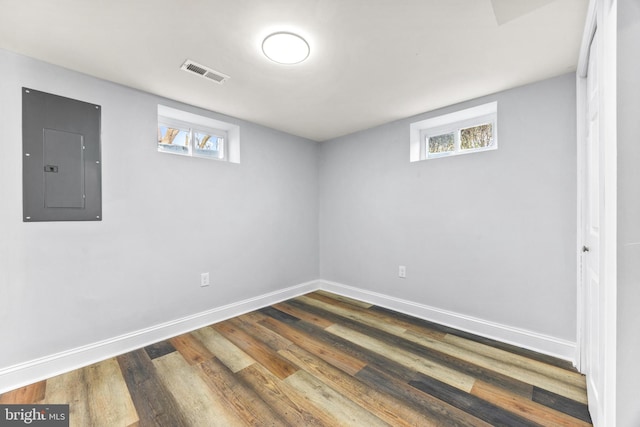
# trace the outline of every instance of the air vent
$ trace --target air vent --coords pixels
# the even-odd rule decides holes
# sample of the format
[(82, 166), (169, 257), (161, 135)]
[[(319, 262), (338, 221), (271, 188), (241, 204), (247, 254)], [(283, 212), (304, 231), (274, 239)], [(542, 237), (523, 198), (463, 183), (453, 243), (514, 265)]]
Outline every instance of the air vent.
[(188, 72), (196, 74), (200, 76), (208, 79), (220, 84), (224, 83), (230, 77), (222, 73), (187, 59), (182, 65), (181, 69)]

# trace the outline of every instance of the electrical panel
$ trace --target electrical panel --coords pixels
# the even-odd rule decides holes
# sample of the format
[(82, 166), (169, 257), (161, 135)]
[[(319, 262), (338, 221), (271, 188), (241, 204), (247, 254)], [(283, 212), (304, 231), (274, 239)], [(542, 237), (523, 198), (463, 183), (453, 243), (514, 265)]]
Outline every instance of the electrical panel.
[(23, 222), (54, 221), (100, 221), (102, 217), (101, 196), (101, 149), (100, 144), (101, 122), (101, 106), (46, 93), (22, 87), (23, 155)]

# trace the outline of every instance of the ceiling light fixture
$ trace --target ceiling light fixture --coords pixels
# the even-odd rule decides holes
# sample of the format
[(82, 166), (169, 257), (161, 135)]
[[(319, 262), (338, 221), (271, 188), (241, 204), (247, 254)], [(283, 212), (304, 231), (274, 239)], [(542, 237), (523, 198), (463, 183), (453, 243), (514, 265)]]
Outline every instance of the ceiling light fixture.
[(301, 37), (295, 34), (287, 32), (278, 32), (270, 35), (265, 38), (262, 44), (263, 53), (271, 60), (277, 63), (284, 64), (296, 64), (302, 62), (309, 56), (310, 50), (308, 43)]

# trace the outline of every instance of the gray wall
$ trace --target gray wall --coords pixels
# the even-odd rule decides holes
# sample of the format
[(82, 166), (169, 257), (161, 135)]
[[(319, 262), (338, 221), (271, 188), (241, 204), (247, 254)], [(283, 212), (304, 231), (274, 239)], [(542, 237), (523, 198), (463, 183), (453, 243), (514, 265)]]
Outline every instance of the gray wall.
[[(322, 278), (450, 311), (575, 342), (576, 336), (576, 98), (574, 73), (562, 76), (378, 127), (322, 143), (320, 150), (320, 274)], [(499, 149), (494, 151), (409, 163), (409, 123), (494, 100), (498, 101)], [(407, 265), (407, 279), (397, 278), (399, 265)]]
[(640, 111), (640, 57), (638, 53), (640, 38), (640, 3), (636, 0), (618, 0), (618, 29), (617, 52), (618, 58), (617, 101), (618, 181), (618, 269), (617, 384), (617, 424), (621, 427), (640, 426), (640, 403), (637, 396), (637, 389), (640, 382), (640, 320), (638, 308), (640, 304)]
[[(575, 174), (575, 80), (571, 74), (410, 118), (319, 144), (243, 121), (183, 105), (0, 50), (0, 128), (2, 132), (0, 163), (0, 334), (0, 368), (91, 343), (322, 277), (352, 286), (571, 341), (575, 341)], [(21, 90), (24, 86), (102, 105), (103, 222), (22, 223), (21, 204)], [(409, 164), (409, 124), (414, 121), (495, 100), (499, 103), (499, 149), (495, 151)], [(239, 165), (156, 153), (156, 105), (161, 103), (241, 125), (241, 161)], [(212, 286), (199, 288), (199, 273), (210, 271)], [(407, 265), (407, 279), (396, 277), (399, 264)]]
[[(0, 368), (115, 336), (318, 278), (317, 163), (319, 144), (246, 122), (203, 111), (0, 50), (0, 148), (0, 340)], [(102, 105), (103, 222), (22, 223), (21, 148), (21, 86)], [(241, 164), (235, 164), (157, 153), (156, 146), (158, 102), (241, 125)], [(211, 287), (199, 288), (200, 272), (211, 273)], [(203, 82), (203, 90), (225, 90)]]

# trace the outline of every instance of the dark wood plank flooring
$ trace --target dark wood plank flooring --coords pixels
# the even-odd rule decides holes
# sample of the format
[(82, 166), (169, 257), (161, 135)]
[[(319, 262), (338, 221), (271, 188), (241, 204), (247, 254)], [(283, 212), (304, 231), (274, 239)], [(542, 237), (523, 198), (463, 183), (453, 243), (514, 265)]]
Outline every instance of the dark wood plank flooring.
[(323, 291), (319, 291), (228, 320), (80, 369), (0, 395), (1, 404), (70, 404), (70, 420), (72, 426), (315, 426), (539, 426), (591, 426), (586, 403), (585, 379), (566, 362)]

